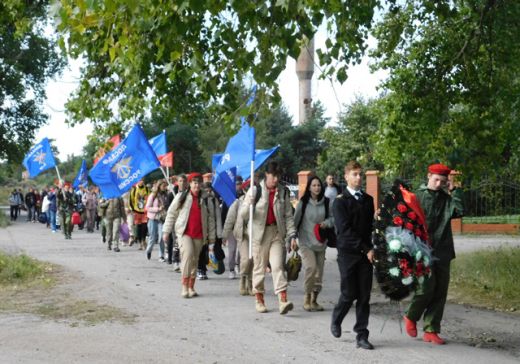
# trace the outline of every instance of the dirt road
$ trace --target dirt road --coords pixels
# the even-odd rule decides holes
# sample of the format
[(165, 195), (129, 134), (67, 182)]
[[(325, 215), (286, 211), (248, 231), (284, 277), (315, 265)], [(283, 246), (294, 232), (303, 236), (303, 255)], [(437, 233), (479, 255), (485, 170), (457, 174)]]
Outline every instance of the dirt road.
[[(355, 348), (355, 336), (351, 331), (354, 321), (353, 310), (348, 314), (343, 325), (342, 339), (334, 339), (329, 332), (331, 310), (339, 292), (339, 278), (334, 251), (328, 251), (325, 270), (324, 289), (320, 297), (326, 311), (318, 313), (307, 313), (302, 309), (303, 292), (301, 279), (290, 286), (289, 297), (295, 304), (295, 310), (283, 317), (278, 314), (270, 276), (267, 280), (266, 304), (271, 310), (266, 314), (255, 313), (253, 297), (238, 296), (238, 281), (210, 273), (210, 279), (196, 284), (200, 297), (185, 300), (180, 297), (180, 275), (172, 271), (171, 266), (157, 261), (155, 251), (151, 262), (135, 247), (126, 247), (118, 254), (107, 250), (97, 233), (74, 232), (72, 240), (64, 240), (61, 234), (53, 234), (40, 224), (20, 222), (0, 231), (0, 249), (12, 253), (23, 251), (36, 258), (63, 266), (69, 278), (62, 288), (75, 297), (113, 306), (138, 317), (130, 324), (107, 322), (91, 326), (84, 324), (72, 324), (70, 320), (51, 320), (34, 315), (0, 312), (0, 363), (198, 363), (378, 363), (518, 363), (520, 359), (520, 316), (497, 313), (450, 304), (446, 309), (443, 334), (450, 344), (440, 347), (424, 343), (418, 339), (411, 339), (401, 332), (398, 322), (398, 306), (387, 302), (375, 289), (369, 327), (371, 340), (377, 349), (371, 352)], [(495, 245), (506, 238), (499, 237), (481, 240), (476, 236), (470, 240), (458, 238), (456, 243), (468, 249), (487, 244)], [(520, 238), (507, 238), (510, 244), (519, 245)]]

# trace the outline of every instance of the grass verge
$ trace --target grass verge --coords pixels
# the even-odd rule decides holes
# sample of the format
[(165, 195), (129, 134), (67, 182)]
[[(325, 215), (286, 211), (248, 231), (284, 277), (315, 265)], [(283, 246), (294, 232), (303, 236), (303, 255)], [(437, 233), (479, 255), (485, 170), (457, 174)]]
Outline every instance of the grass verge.
[(52, 273), (55, 267), (51, 264), (38, 261), (26, 255), (11, 256), (0, 252), (0, 289), (12, 289), (32, 287), (37, 286), (46, 287), (50, 287), (54, 282)]
[(0, 211), (0, 228), (4, 228), (10, 225), (9, 217), (1, 210)]
[(494, 216), (468, 217), (463, 217), (463, 222), (467, 224), (520, 224), (520, 215), (496, 215)]
[(490, 250), (485, 250), (469, 253), (459, 254), (452, 264), (451, 275), (450, 298), (459, 303), (503, 311), (520, 313), (520, 285), (518, 281), (520, 274), (520, 248), (501, 248)]
[(136, 315), (130, 314), (118, 308), (112, 306), (101, 304), (91, 300), (80, 300), (71, 295), (69, 291), (60, 285), (65, 282), (65, 274), (58, 266), (36, 260), (25, 255), (11, 256), (0, 252), (0, 312), (13, 312), (33, 314), (51, 319), (68, 321), (72, 327), (79, 326), (80, 324), (93, 325), (105, 322), (117, 322), (127, 324), (131, 324), (135, 322)]

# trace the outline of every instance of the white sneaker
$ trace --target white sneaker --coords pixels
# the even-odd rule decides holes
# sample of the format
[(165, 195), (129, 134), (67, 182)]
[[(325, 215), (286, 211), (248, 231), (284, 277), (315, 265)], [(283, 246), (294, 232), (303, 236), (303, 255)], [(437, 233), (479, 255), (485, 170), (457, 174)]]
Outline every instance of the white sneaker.
[(52, 230), (52, 233), (56, 233), (56, 230)]
[(199, 269), (197, 272), (197, 280), (203, 280), (204, 278), (203, 274)]
[(165, 259), (163, 257), (159, 257), (158, 261), (161, 262), (165, 262)]
[(175, 261), (174, 266), (173, 270), (176, 272), (180, 272), (181, 271), (180, 266), (178, 262), (176, 262)]
[(229, 274), (229, 279), (236, 279), (237, 277), (237, 276), (234, 270), (232, 271), (230, 271)]

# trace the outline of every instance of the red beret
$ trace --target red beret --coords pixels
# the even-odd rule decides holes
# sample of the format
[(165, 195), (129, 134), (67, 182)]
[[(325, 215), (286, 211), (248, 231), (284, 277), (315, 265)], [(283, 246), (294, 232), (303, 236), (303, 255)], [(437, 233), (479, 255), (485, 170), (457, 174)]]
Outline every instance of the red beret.
[(451, 170), (450, 168), (445, 165), (441, 164), (433, 164), (428, 167), (428, 171), (433, 174), (435, 174), (447, 176), (450, 174)]
[(196, 172), (194, 172), (190, 173), (187, 177), (187, 179), (188, 183), (192, 183), (191, 182), (194, 178), (198, 178), (198, 179), (202, 180), (202, 175), (200, 173)]
[(249, 187), (250, 183), (250, 181), (252, 180), (248, 179), (246, 181), (242, 183), (241, 188), (245, 190), (245, 189)]
[(325, 239), (325, 238), (321, 236), (320, 231), (320, 224), (315, 224), (314, 229), (314, 233), (316, 238), (320, 243), (324, 243)]

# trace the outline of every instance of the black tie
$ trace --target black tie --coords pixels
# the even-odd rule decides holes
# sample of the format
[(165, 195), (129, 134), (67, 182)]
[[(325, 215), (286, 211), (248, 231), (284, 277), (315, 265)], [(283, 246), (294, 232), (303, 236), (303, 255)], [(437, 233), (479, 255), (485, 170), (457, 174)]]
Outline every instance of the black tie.
[(362, 199), (362, 193), (358, 191), (356, 193), (355, 191), (355, 196), (358, 201), (361, 201)]

